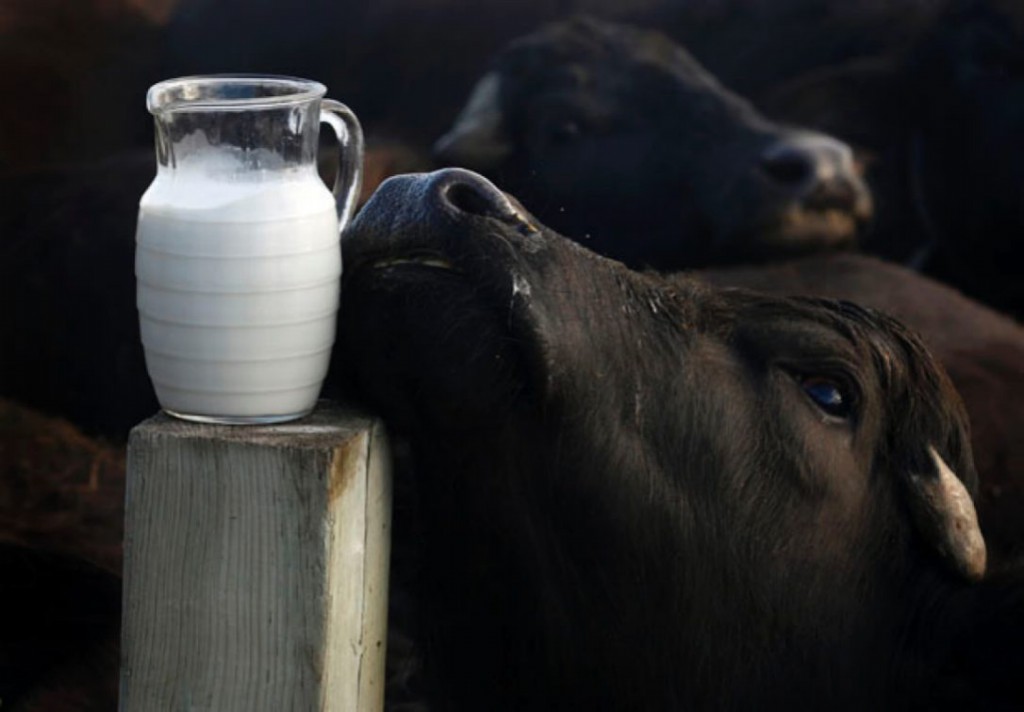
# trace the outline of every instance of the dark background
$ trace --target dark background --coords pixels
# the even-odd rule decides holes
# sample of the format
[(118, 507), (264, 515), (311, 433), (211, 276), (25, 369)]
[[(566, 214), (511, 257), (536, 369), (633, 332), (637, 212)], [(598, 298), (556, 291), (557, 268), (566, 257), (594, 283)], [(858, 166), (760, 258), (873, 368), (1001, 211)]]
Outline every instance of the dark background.
[(371, 137), (399, 138), (426, 147), (446, 129), (490, 56), (506, 42), (549, 21), (584, 13), (662, 29), (682, 42), (728, 86), (757, 100), (768, 88), (804, 72), (907, 43), (917, 27), (917, 19), (937, 6), (933, 0), (872, 0), (857, 3), (832, 0), (373, 0), (310, 0), (301, 3), (262, 0), (6, 0), (0, 14), (0, 171), (102, 157), (125, 149), (149, 145), (152, 127), (144, 106), (146, 87), (162, 79), (185, 74), (227, 72), (281, 73), (315, 79), (327, 85), (329, 95), (354, 108)]

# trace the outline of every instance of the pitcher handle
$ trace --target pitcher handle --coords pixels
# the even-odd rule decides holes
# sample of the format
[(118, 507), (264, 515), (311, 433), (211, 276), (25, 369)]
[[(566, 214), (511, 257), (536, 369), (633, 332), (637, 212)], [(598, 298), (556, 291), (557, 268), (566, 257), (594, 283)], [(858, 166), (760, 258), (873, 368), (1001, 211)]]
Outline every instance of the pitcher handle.
[(336, 201), (340, 230), (344, 230), (352, 216), (361, 190), (364, 154), (364, 145), (362, 129), (356, 116), (347, 106), (335, 100), (325, 99), (321, 103), (321, 121), (330, 125), (339, 141), (339, 167), (332, 191)]

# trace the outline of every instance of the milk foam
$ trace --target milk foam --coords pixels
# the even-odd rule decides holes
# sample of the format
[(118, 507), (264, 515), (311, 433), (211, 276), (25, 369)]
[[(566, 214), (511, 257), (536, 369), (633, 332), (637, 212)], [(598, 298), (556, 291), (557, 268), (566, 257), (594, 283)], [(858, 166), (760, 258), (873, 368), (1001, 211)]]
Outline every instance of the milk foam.
[(161, 169), (140, 201), (140, 208), (148, 212), (173, 213), (178, 219), (211, 222), (250, 222), (268, 219), (284, 219), (326, 211), (334, 206), (334, 199), (312, 167), (271, 170), (261, 169), (241, 171), (228, 154), (215, 153), (211, 158), (186, 164), (173, 169)]
[(214, 157), (160, 173), (140, 201), (136, 259), (139, 313), (148, 369), (162, 407), (178, 414), (241, 420), (273, 419), (306, 412), (313, 407), (326, 373), (333, 341), (340, 286), (341, 261), (335, 200), (313, 169), (239, 172), (228, 156)]

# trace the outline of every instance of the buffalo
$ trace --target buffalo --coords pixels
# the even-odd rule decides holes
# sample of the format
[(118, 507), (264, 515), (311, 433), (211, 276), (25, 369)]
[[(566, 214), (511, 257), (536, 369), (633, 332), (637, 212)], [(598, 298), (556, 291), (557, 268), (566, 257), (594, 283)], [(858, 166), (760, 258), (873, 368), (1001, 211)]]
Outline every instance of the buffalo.
[(864, 242), (866, 249), (888, 257), (912, 260), (914, 266), (989, 304), (1020, 317), (1024, 312), (1024, 294), (1019, 277), (1024, 258), (1020, 237), (1024, 227), (1024, 142), (1018, 129), (1024, 117), (1024, 5), (1003, 0), (961, 0), (937, 4), (943, 9), (915, 19), (915, 30), (903, 45), (879, 47), (828, 66), (816, 67), (782, 83), (756, 90), (760, 105), (776, 115), (835, 133), (873, 159), (869, 177), (876, 199), (876, 221)]
[(686, 51), (661, 34), (584, 17), (547, 26), (512, 43), (495, 58), (492, 68), (479, 82), (451, 130), (436, 143), (435, 156), (441, 164), (468, 167), (496, 180), (552, 227), (599, 252), (633, 265), (669, 269), (717, 263), (770, 259), (852, 247), (871, 213), (871, 197), (855, 166), (849, 146), (818, 132), (781, 126), (763, 117), (746, 101), (721, 85)]
[(444, 710), (894, 709), (1014, 708), (1024, 702), (1012, 683), (1019, 665), (1020, 576), (986, 572), (986, 550), (970, 498), (976, 480), (966, 415), (946, 374), (915, 335), (889, 317), (847, 302), (766, 296), (739, 289), (715, 289), (692, 277), (635, 272), (560, 237), (477, 173), (449, 169), (387, 180), (357, 217), (343, 243), (346, 262), (337, 367), (347, 390), (382, 413), (396, 434), (409, 443), (415, 517), (405, 517), (416, 558), (411, 586), (423, 703)]

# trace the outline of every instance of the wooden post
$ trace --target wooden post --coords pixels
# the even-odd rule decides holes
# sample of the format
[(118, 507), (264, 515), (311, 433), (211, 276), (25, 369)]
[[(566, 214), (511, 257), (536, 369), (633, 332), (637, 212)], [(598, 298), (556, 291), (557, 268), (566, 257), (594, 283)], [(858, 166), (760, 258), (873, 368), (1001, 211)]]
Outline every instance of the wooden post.
[(379, 712), (383, 707), (390, 516), (390, 462), (382, 424), (366, 416), (322, 401), (313, 415), (293, 423), (273, 426), (195, 425), (160, 414), (133, 429), (129, 440), (125, 546), (125, 577), (120, 704), (121, 712), (200, 711), (208, 712), (298, 711)]

